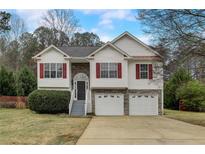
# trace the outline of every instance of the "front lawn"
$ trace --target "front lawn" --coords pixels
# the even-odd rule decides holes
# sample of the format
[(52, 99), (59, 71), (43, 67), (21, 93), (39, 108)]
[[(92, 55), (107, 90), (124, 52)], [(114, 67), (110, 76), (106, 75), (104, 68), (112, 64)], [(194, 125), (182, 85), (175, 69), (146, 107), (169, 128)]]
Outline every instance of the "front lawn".
[(191, 112), (183, 111), (171, 110), (165, 109), (165, 116), (169, 118), (173, 118), (174, 119), (179, 120), (193, 124), (204, 126), (205, 126), (205, 112)]
[(87, 126), (91, 118), (72, 118), (65, 114), (54, 115), (42, 114), (37, 114), (27, 109), (0, 109), (0, 144), (75, 144)]

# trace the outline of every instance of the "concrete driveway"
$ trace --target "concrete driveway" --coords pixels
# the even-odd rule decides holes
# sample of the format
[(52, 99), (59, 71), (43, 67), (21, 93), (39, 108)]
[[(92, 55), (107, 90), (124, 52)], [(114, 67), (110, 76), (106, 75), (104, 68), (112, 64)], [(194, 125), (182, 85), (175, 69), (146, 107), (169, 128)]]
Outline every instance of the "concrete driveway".
[(126, 116), (120, 117), (93, 117), (93, 118), (87, 128), (82, 135), (76, 144), (205, 144), (205, 127), (194, 125), (176, 120), (171, 119), (159, 116), (149, 116), (145, 117), (141, 116), (136, 117)]

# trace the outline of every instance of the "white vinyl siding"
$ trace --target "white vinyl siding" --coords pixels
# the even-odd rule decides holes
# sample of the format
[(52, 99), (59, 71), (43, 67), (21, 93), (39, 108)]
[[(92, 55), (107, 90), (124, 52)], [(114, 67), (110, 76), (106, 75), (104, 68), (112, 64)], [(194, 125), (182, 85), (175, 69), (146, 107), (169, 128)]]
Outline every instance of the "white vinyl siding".
[[(70, 85), (71, 83), (71, 75), (70, 70), (71, 72), (70, 65), (70, 61), (63, 56), (60, 52), (56, 51), (56, 49), (52, 48), (40, 56), (42, 57), (41, 58), (37, 60), (37, 73), (38, 89), (43, 89), (62, 90), (69, 90), (71, 89)], [(51, 63), (60, 64), (61, 64), (65, 63), (67, 65), (66, 70), (66, 74), (67, 78), (63, 78), (63, 74), (62, 72), (62, 77), (60, 77), (61, 75), (60, 70), (59, 73), (58, 78), (50, 78), (51, 75), (50, 70), (51, 70), (50, 65)], [(40, 64), (42, 64), (44, 65), (43, 74), (44, 74), (43, 78), (40, 78)], [(48, 64), (47, 68), (48, 68), (47, 78), (46, 75), (45, 70), (46, 64)], [(62, 70), (63, 72), (63, 69)]]

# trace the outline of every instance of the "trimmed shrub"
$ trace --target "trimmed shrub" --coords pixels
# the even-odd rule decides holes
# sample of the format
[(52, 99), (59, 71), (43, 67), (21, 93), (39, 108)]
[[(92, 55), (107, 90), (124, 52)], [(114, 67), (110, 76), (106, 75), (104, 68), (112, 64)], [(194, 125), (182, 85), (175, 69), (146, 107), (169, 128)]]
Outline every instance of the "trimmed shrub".
[(70, 92), (68, 91), (63, 91), (45, 90), (36, 90), (29, 94), (28, 98), (29, 108), (32, 110), (37, 112), (38, 113), (68, 113), (70, 97)]
[(185, 70), (185, 69), (181, 68), (179, 69), (171, 76), (170, 80), (165, 83), (164, 94), (164, 102), (165, 108), (175, 109), (179, 109), (179, 100), (176, 95), (176, 90), (181, 86), (189, 81), (193, 80), (192, 79), (191, 75)]
[(192, 111), (205, 111), (205, 86), (201, 83), (199, 81), (193, 80), (195, 81), (190, 81), (182, 86), (178, 89), (177, 90), (177, 98), (181, 100), (183, 103), (183, 107), (184, 105), (185, 110)]
[(17, 95), (20, 96), (28, 96), (29, 94), (30, 93), (37, 88), (37, 85), (36, 78), (35, 78), (33, 73), (28, 67), (24, 66), (17, 74), (16, 84), (17, 90)]

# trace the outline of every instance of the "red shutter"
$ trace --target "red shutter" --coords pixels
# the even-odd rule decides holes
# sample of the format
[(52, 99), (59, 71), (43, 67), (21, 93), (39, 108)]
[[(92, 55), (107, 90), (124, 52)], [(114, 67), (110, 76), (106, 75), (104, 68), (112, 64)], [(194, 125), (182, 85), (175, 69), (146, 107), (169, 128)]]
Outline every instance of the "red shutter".
[(120, 63), (118, 63), (118, 78), (122, 78), (122, 64)]
[(100, 63), (96, 63), (96, 78), (100, 78)]
[(140, 65), (138, 64), (136, 64), (136, 79), (140, 79)]
[(153, 79), (153, 69), (152, 64), (149, 64), (149, 78), (150, 80)]
[(40, 78), (44, 78), (44, 64), (42, 63), (40, 63)]
[(63, 78), (67, 78), (67, 64), (65, 63), (63, 63)]

